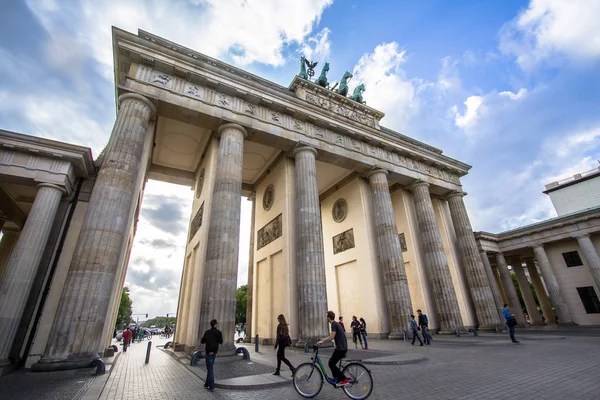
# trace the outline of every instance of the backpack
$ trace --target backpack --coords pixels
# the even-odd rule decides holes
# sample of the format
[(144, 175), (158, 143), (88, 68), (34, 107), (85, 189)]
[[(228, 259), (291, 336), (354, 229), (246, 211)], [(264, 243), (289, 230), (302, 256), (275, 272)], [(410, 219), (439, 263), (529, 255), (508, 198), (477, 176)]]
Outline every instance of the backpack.
[(422, 316), (423, 320), (423, 324), (427, 326), (428, 324), (428, 319), (426, 315), (424, 313)]

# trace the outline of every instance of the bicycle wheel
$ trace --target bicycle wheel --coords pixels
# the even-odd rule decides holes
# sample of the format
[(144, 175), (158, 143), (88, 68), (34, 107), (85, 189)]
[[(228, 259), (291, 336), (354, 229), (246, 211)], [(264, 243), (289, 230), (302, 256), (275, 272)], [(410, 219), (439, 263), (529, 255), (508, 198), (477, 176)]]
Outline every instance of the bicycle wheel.
[(312, 398), (318, 395), (322, 388), (323, 384), (323, 376), (320, 369), (310, 363), (305, 363), (298, 366), (295, 372), (293, 381), (294, 387), (298, 394), (305, 398)]
[(349, 384), (342, 387), (346, 395), (352, 399), (356, 400), (360, 400), (368, 398), (372, 392), (373, 388), (373, 380), (370, 372), (363, 364), (357, 363), (349, 363), (344, 368), (342, 372), (343, 374), (350, 382)]
[(158, 336), (162, 339), (165, 339), (166, 338), (165, 334), (161, 334)]

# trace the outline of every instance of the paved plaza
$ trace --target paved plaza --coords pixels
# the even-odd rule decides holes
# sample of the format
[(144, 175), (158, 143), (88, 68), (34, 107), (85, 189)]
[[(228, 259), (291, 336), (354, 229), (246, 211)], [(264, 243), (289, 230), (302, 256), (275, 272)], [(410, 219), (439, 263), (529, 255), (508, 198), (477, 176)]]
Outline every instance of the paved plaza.
[[(531, 332), (517, 334), (521, 344), (513, 345), (505, 335), (485, 334), (475, 337), (436, 337), (432, 346), (421, 347), (394, 341), (371, 340), (369, 344), (373, 350), (362, 352), (364, 361), (393, 353), (416, 359), (426, 357), (426, 361), (400, 365), (369, 365), (373, 375), (375, 386), (371, 399), (386, 399), (415, 397), (421, 399), (565, 399), (597, 399), (600, 387), (597, 377), (600, 355), (599, 337), (596, 330), (581, 331)], [(18, 372), (0, 379), (0, 397), (4, 400), (65, 399), (103, 400), (150, 399), (289, 399), (300, 398), (293, 389), (287, 369), (282, 370), (282, 379), (289, 380), (276, 387), (268, 388), (231, 390), (217, 388), (212, 394), (203, 388), (204, 378), (203, 360), (195, 367), (189, 367), (186, 360), (179, 361), (173, 354), (158, 348), (166, 340), (154, 339), (149, 365), (144, 363), (147, 343), (134, 344), (128, 352), (119, 354), (114, 367), (104, 377), (92, 377), (93, 369), (47, 373)], [(251, 347), (252, 362), (275, 366), (275, 353), (271, 346), (263, 346), (256, 355)], [(346, 399), (342, 391), (326, 384), (317, 398), (328, 399)], [(298, 351), (288, 351), (288, 358), (296, 365), (309, 359), (311, 355)], [(217, 384), (228, 377), (216, 376)], [(247, 363), (240, 358), (239, 363)]]

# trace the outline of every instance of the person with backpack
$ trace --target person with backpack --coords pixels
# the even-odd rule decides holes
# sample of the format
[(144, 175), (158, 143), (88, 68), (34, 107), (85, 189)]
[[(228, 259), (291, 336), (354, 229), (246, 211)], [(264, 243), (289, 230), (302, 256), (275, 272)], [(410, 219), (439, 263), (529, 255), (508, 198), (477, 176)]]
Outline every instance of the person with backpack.
[(421, 330), (425, 344), (428, 345), (432, 344), (430, 343), (432, 338), (428, 330), (428, 319), (426, 315), (422, 313), (421, 309), (417, 310), (418, 316), (418, 324)]
[(502, 311), (506, 324), (508, 328), (510, 338), (513, 343), (520, 343), (516, 339), (514, 335), (515, 335), (515, 327), (517, 323), (516, 319), (509, 310), (509, 306), (508, 304), (504, 304)]
[(418, 329), (419, 331), (420, 329), (414, 315), (411, 314), (411, 319), (410, 324), (413, 335), (412, 342), (411, 344), (414, 345), (415, 341), (415, 339), (418, 339), (420, 346), (423, 346), (423, 343), (418, 333)]
[(361, 347), (362, 349), (363, 347), (362, 339), (361, 335), (360, 330), (361, 332), (361, 326), (359, 321), (358, 321), (356, 316), (353, 316), (352, 319), (351, 325), (353, 336), (353, 341), (355, 345), (355, 348), (357, 348), (357, 338), (360, 343)]
[(368, 344), (367, 337), (366, 324), (365, 320), (362, 317), (359, 319), (360, 323), (360, 330), (361, 334), (364, 344), (364, 350), (368, 350)]
[(288, 359), (285, 356), (285, 348), (292, 345), (291, 339), (289, 335), (289, 327), (283, 314), (280, 314), (277, 318), (279, 324), (278, 324), (276, 336), (277, 336), (276, 341), (274, 348), (278, 349), (277, 354), (277, 367), (275, 373), (272, 375), (280, 375), (280, 369), (282, 361), (289, 367), (293, 377), (295, 372), (295, 369)]

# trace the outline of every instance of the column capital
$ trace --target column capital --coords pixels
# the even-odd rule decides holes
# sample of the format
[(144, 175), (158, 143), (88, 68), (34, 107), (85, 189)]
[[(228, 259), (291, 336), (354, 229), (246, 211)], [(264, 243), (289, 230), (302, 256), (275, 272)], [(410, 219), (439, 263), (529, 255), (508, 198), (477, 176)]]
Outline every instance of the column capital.
[(135, 100), (140, 101), (147, 105), (150, 109), (152, 115), (156, 114), (157, 110), (156, 111), (156, 107), (152, 102), (152, 101), (145, 97), (141, 95), (134, 93), (126, 93), (119, 96), (118, 100), (118, 104), (121, 105), (123, 101), (128, 100)]
[(234, 129), (240, 131), (243, 135), (245, 140), (246, 137), (247, 139), (248, 134), (246, 129), (242, 126), (238, 124), (232, 123), (225, 123), (219, 127), (217, 132), (219, 137), (220, 137), (223, 131), (227, 129)]
[(573, 239), (577, 239), (575, 240), (582, 238), (580, 239), (586, 238), (590, 239), (590, 235), (589, 233), (586, 233), (582, 234), (578, 234), (573, 236)]
[(308, 146), (299, 146), (292, 151), (292, 155), (295, 159), (298, 153), (306, 151), (311, 152), (314, 154), (315, 158), (316, 157), (318, 153), (316, 149), (312, 147)]
[(536, 243), (532, 245), (529, 247), (533, 249), (540, 248), (542, 249), (545, 250), (544, 248), (544, 244), (542, 243)]
[(368, 180), (370, 177), (378, 174), (383, 174), (387, 177), (388, 173), (389, 174), (387, 170), (381, 169), (376, 169), (369, 171), (366, 176)]
[(62, 195), (64, 195), (68, 193), (67, 189), (57, 185), (49, 183), (41, 183), (37, 185), (37, 188), (40, 189), (45, 187), (47, 188), (51, 188), (62, 192)]
[(453, 191), (443, 196), (442, 195), (442, 199), (447, 200), (454, 197), (463, 197), (468, 194), (466, 192), (458, 191)]
[(420, 187), (424, 187), (429, 188), (430, 184), (428, 182), (422, 181), (416, 181), (416, 182), (408, 186), (409, 191), (410, 190)]

